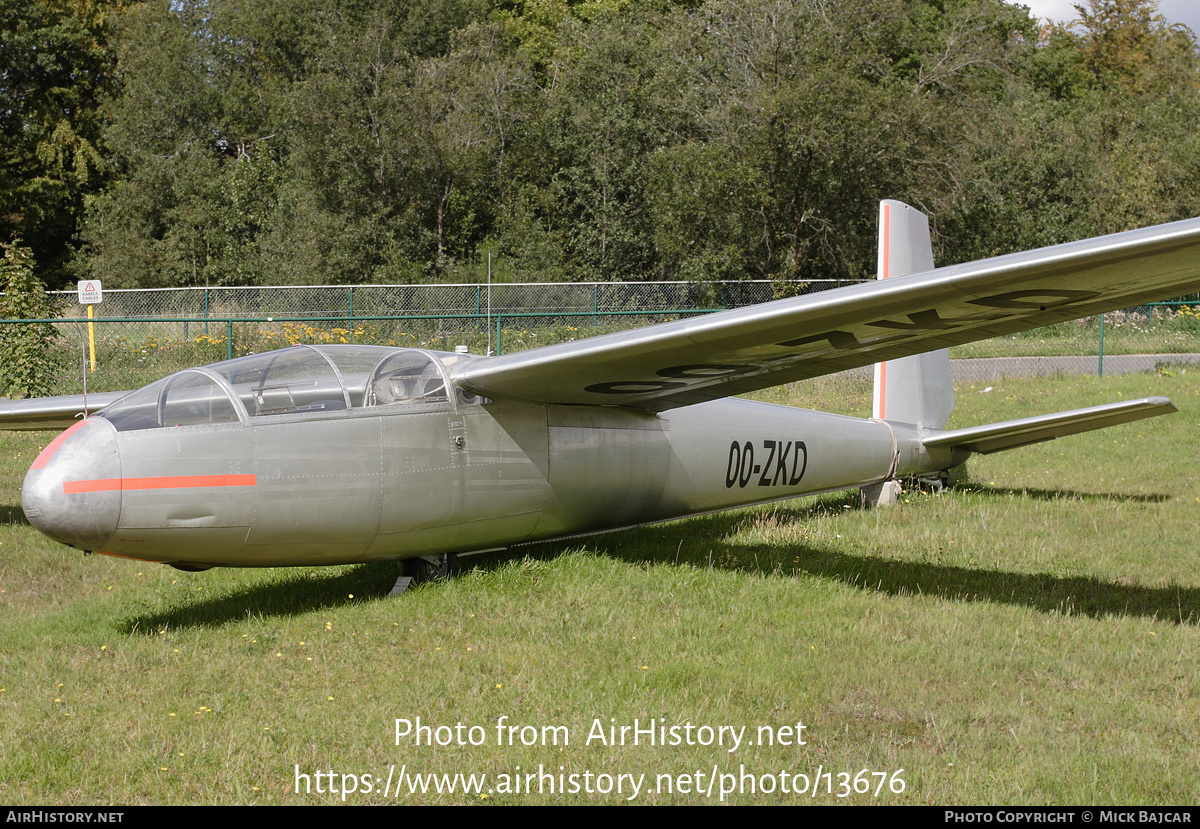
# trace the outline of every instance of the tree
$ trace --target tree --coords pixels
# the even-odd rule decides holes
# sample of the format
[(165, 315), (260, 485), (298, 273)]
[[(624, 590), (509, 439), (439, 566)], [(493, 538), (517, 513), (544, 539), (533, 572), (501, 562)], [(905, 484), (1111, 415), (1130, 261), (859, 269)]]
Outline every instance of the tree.
[[(10, 397), (43, 397), (52, 395), (56, 366), (51, 353), (57, 334), (52, 325), (42, 322), (38, 323), (0, 323), (0, 353), (5, 357), (0, 363), (0, 394)], [(34, 274), (34, 258), (31, 250), (16, 241), (10, 244), (0, 244), (3, 251), (3, 260), (0, 264), (0, 318), (16, 320), (44, 320), (57, 316), (48, 299), (43, 285)]]
[(654, 235), (650, 207), (646, 199), (647, 164), (656, 149), (672, 140), (663, 130), (669, 116), (652, 85), (656, 70), (652, 62), (655, 18), (642, 10), (615, 3), (580, 4), (577, 10), (588, 18), (564, 15), (559, 24), (542, 82), (514, 143), (510, 197), (498, 221), (501, 248), (521, 260), (536, 277), (559, 280), (646, 279), (655, 273)]
[(853, 4), (782, 0), (711, 0), (696, 13), (676, 15), (675, 34), (664, 40), (659, 82), (674, 103), (679, 125), (673, 131), (686, 139), (655, 154), (654, 192), (656, 240), (666, 273), (789, 280), (862, 278), (873, 271), (877, 204), (882, 197), (906, 199), (941, 219), (960, 210), (979, 165), (971, 149), (1004, 80), (1020, 19), (1001, 3), (876, 0)]
[(1074, 26), (1082, 30), (1077, 36), (1079, 59), (1092, 76), (1096, 85), (1102, 88), (1118, 87), (1127, 92), (1142, 93), (1153, 90), (1161, 91), (1181, 83), (1191, 89), (1195, 89), (1195, 42), (1192, 34), (1183, 24), (1170, 24), (1157, 10), (1157, 0), (1087, 0), (1073, 7), (1081, 17)]
[(486, 200), (474, 190), (481, 163), (472, 125), (471, 88), (485, 76), (470, 60), (454, 62), (455, 38), (485, 17), (482, 0), (434, 0), (419, 6), (398, 7), (380, 0), (252, 0), (239, 4), (182, 0), (143, 5), (127, 14), (120, 43), (121, 93), (109, 105), (110, 125), (106, 135), (121, 182), (90, 203), (80, 268), (115, 285), (254, 284), (267, 280), (292, 282), (363, 282), (433, 272), (478, 240), (472, 217), (486, 214)]
[(1048, 26), (1035, 47), (1023, 50), (1006, 87), (1004, 103), (976, 143), (984, 173), (972, 182), (973, 204), (944, 229), (968, 242), (960, 248), (960, 258), (973, 258), (1041, 246), (1200, 215), (1200, 68), (1195, 41), (1189, 30), (1167, 24), (1149, 0), (1090, 0), (1075, 7), (1082, 19), (1071, 26)]
[(0, 240), (27, 239), (47, 280), (56, 285), (68, 280), (67, 264), (87, 196), (101, 191), (109, 179), (101, 142), (100, 98), (111, 83), (115, 57), (108, 40), (125, 0), (0, 0), (0, 165)]

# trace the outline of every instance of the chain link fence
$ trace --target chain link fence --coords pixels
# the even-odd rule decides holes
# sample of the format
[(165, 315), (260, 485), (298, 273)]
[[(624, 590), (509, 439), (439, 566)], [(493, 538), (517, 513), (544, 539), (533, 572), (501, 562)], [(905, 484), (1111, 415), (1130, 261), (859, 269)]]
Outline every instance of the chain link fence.
[[(206, 319), (216, 318), (255, 319), (268, 316), (322, 320), (387, 316), (516, 314), (521, 313), (603, 313), (640, 311), (659, 312), (726, 309), (765, 302), (779, 297), (805, 294), (854, 283), (836, 280), (817, 280), (799, 283), (776, 283), (765, 280), (708, 283), (658, 282), (450, 284), (209, 288), (125, 289), (103, 291), (106, 317), (162, 317)], [(76, 300), (76, 292), (52, 292), (63, 317), (79, 317), (84, 313)]]
[(1058, 324), (1026, 332), (954, 347), (950, 351), (952, 371), (956, 382), (984, 382), (1006, 376), (1052, 376), (1060, 374), (1084, 374), (1099, 375), (1170, 369), (1200, 363), (1200, 303), (1175, 301), (1154, 303)]
[[(62, 316), (53, 322), (59, 335), (46, 357), (57, 374), (55, 388), (62, 394), (81, 392), (90, 336), (95, 346), (95, 370), (86, 373), (89, 391), (129, 390), (185, 367), (299, 343), (366, 343), (448, 350), (464, 344), (474, 353), (506, 353), (768, 301), (781, 294), (792, 295), (838, 286), (836, 282), (784, 286), (764, 281), (729, 283), (578, 283), (478, 285), (422, 285), (259, 288), (214, 288), (106, 291), (90, 327), (74, 292), (54, 294)], [(987, 382), (1006, 375), (1102, 374), (1146, 370), (1200, 362), (1200, 304), (1178, 302), (1149, 305), (953, 348), (951, 368), (957, 383)]]

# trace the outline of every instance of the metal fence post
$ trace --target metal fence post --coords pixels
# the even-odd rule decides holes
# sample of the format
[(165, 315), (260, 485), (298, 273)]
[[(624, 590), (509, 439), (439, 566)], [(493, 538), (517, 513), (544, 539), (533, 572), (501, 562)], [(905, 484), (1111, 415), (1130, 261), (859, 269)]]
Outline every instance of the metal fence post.
[(1098, 376), (1103, 377), (1104, 342), (1104, 314), (1100, 314), (1099, 337), (1099, 342), (1098, 371)]
[(233, 355), (233, 321), (231, 318), (226, 320), (227, 353), (227, 359), (232, 359)]

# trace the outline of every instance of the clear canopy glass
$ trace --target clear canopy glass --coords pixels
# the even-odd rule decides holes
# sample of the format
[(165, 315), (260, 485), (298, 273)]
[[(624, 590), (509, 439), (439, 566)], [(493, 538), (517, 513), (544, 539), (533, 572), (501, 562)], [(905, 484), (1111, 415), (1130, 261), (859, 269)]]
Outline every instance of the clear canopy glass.
[(301, 346), (242, 357), (176, 373), (123, 398), (100, 413), (121, 431), (205, 423), (248, 422), (265, 416), (307, 414), (371, 407), (449, 403), (447, 377), (441, 357), (457, 360), (460, 356), (416, 349), (375, 346)]

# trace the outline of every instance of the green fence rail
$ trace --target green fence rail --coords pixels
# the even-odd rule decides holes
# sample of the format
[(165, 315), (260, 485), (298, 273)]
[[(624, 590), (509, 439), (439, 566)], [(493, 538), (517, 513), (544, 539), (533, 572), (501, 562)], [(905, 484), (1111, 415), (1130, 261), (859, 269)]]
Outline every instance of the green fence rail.
[[(444, 284), (330, 286), (208, 287), (148, 289), (104, 289), (104, 304), (111, 316), (224, 318), (301, 317), (308, 319), (354, 319), (366, 316), (399, 316), (415, 314), (506, 314), (526, 312), (591, 313), (598, 315), (612, 312), (728, 309), (765, 302), (776, 298), (820, 291), (854, 282), (829, 280), (783, 283), (764, 279), (732, 282), (631, 282)], [(62, 316), (79, 316), (76, 292), (52, 292)]]

